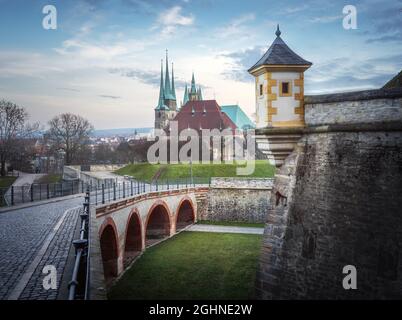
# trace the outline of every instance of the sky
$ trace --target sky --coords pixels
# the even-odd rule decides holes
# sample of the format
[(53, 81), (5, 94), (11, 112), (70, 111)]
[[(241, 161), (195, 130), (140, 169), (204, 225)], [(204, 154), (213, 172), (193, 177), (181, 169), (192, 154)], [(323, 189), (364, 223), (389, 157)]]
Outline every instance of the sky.
[[(151, 0), (0, 0), (0, 99), (6, 99), (26, 108), (32, 121), (45, 125), (55, 115), (67, 112), (76, 113), (86, 118), (98, 129), (145, 127), (153, 127), (154, 109), (158, 103), (160, 62), (168, 48), (170, 62), (174, 63), (176, 90), (179, 105), (183, 98), (184, 84), (189, 82), (194, 71), (196, 83), (202, 87), (204, 99), (216, 99), (220, 105), (237, 104), (252, 118), (255, 111), (254, 78), (246, 72), (263, 54), (275, 38), (276, 25), (280, 25), (282, 39), (298, 54), (314, 64), (305, 74), (305, 95), (379, 88), (402, 69), (402, 0), (347, 0), (276, 1), (268, 0)], [(57, 10), (57, 30), (45, 30), (41, 23), (46, 15), (41, 12), (46, 5), (54, 5)], [(344, 29), (342, 22), (344, 15), (342, 11), (345, 5), (355, 5), (357, 14), (357, 29)]]

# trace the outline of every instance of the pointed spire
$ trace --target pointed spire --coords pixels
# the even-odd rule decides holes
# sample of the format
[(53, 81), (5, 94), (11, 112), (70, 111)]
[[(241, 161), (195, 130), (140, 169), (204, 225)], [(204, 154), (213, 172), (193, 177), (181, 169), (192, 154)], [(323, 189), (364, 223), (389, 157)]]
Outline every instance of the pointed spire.
[(280, 29), (279, 28), (279, 24), (277, 24), (277, 29), (275, 33), (277, 37), (280, 37), (281, 33)]
[(173, 99), (170, 86), (170, 80), (168, 64), (168, 51), (166, 48), (166, 62), (165, 79), (165, 86), (164, 90), (165, 95), (165, 99), (168, 99), (173, 100)]
[(189, 97), (188, 92), (187, 84), (185, 84), (185, 88), (183, 101), (183, 105), (184, 105), (189, 101)]
[(203, 99), (202, 94), (202, 90), (200, 85), (199, 88), (198, 98), (201, 102)]
[(171, 89), (172, 95), (174, 99), (175, 101), (176, 99), (175, 85), (174, 82), (174, 65), (172, 61), (172, 82)]
[(161, 110), (161, 109), (165, 109), (164, 98), (165, 100), (164, 93), (164, 89), (163, 72), (163, 59), (161, 59), (161, 73), (160, 90), (158, 104), (156, 108), (156, 109)]
[(192, 77), (191, 86), (190, 93), (194, 94), (196, 93), (196, 89), (195, 82), (194, 72), (192, 73)]

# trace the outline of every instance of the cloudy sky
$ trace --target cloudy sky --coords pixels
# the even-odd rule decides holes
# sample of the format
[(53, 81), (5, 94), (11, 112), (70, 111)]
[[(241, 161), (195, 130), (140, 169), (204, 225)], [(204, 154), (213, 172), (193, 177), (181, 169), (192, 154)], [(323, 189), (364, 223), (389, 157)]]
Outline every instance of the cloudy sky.
[[(164, 57), (165, 49), (169, 49), (170, 60), (174, 62), (178, 98), (182, 99), (184, 83), (191, 81), (191, 71), (195, 72), (196, 82), (204, 88), (204, 98), (217, 100), (220, 105), (239, 103), (250, 117), (254, 111), (254, 91), (253, 78), (245, 71), (257, 61), (275, 38), (276, 23), (280, 24), (283, 39), (294, 51), (314, 64), (305, 74), (306, 94), (314, 94), (375, 88), (380, 87), (402, 68), (402, 0), (369, 0), (365, 1), (315, 0), (308, 1), (236, 0), (62, 0), (0, 0), (0, 98), (4, 98), (26, 107), (33, 121), (39, 121), (44, 124), (54, 115), (64, 112), (78, 113), (90, 120), (97, 129), (153, 126), (153, 110), (157, 103), (160, 66), (160, 59)], [(345, 30), (342, 25), (342, 9), (349, 3), (357, 8), (357, 30)], [(57, 30), (46, 30), (42, 27), (43, 7), (49, 3), (57, 8)]]

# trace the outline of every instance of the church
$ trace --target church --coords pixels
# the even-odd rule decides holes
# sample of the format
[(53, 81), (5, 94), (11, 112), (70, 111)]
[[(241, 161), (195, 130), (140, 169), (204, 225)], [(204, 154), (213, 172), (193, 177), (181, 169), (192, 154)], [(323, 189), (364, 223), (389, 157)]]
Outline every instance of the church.
[(185, 86), (183, 99), (179, 108), (177, 103), (175, 85), (174, 73), (172, 64), (172, 72), (170, 75), (169, 68), (168, 55), (166, 51), (166, 58), (165, 75), (164, 77), (163, 60), (161, 63), (160, 83), (158, 103), (155, 109), (155, 129), (161, 129), (169, 131), (169, 125), (170, 121), (177, 121), (179, 132), (185, 129), (192, 129), (199, 131), (203, 129), (207, 129), (211, 130), (216, 129), (222, 130), (229, 128), (234, 132), (236, 129), (245, 130), (256, 127), (253, 123), (238, 105), (234, 105), (220, 106), (216, 100), (204, 100), (201, 87), (196, 85), (194, 73), (193, 72), (190, 87)]

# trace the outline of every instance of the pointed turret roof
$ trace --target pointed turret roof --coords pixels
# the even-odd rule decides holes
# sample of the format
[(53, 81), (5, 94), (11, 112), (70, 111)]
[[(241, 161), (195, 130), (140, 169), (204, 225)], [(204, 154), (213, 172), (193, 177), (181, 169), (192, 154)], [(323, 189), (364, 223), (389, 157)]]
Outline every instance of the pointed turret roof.
[(161, 73), (160, 90), (158, 104), (156, 108), (154, 109), (158, 110), (162, 110), (167, 109), (167, 107), (164, 103), (164, 98), (165, 100), (164, 93), (164, 89), (163, 72), (163, 60), (161, 60)]
[(311, 67), (312, 63), (304, 59), (298, 55), (287, 46), (280, 36), (281, 32), (278, 24), (275, 34), (276, 34), (276, 38), (272, 44), (266, 52), (258, 62), (247, 71), (251, 72), (258, 67), (265, 65), (283, 65), (298, 66), (302, 66)]
[(172, 62), (172, 82), (171, 89), (172, 95), (174, 99), (175, 101), (176, 99), (175, 85), (174, 82), (174, 66)]

